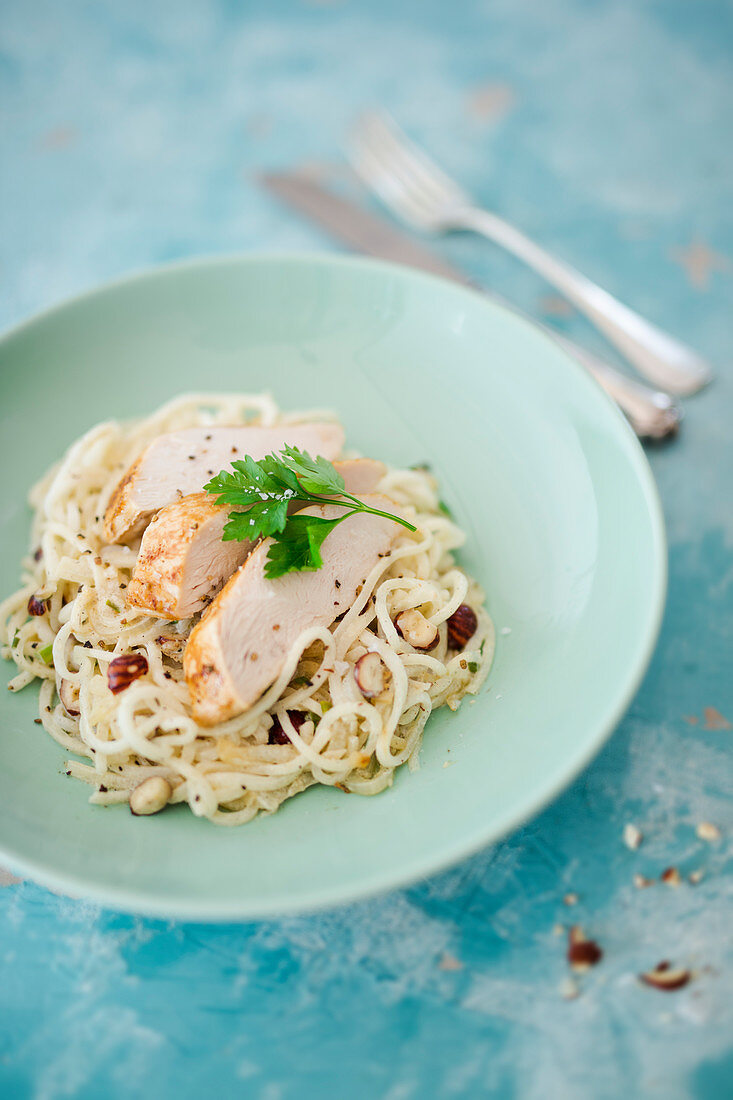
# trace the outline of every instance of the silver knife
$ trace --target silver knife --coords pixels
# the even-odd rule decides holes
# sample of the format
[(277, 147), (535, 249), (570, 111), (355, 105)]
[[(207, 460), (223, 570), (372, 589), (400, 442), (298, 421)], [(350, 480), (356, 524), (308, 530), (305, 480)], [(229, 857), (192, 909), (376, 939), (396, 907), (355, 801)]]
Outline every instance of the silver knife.
[(331, 235), (356, 251), (435, 274), (482, 291), (489, 297), (538, 325), (589, 371), (623, 410), (637, 434), (642, 438), (661, 439), (675, 434), (679, 427), (681, 411), (669, 395), (652, 389), (624, 375), (595, 355), (526, 315), (494, 293), (485, 291), (465, 274), (395, 227), (388, 221), (333, 192), (310, 177), (298, 172), (263, 173), (258, 180), (271, 193), (326, 230)]

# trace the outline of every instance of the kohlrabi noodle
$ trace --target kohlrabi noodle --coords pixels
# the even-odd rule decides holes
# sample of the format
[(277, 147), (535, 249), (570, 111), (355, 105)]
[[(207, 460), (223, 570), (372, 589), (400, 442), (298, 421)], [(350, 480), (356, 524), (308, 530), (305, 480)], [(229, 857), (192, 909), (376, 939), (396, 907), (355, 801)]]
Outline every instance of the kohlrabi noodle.
[[(391, 784), (395, 769), (407, 761), (414, 768), (424, 728), (433, 709), (446, 705), (455, 711), (465, 693), (476, 694), (487, 676), (493, 655), (493, 630), (480, 588), (457, 566), (451, 553), (465, 541), (463, 533), (441, 510), (433, 477), (426, 469), (390, 470), (378, 487), (418, 529), (414, 534), (401, 528), (390, 555), (376, 564), (349, 611), (328, 629), (313, 628), (299, 636), (277, 681), (247, 713), (212, 728), (199, 727), (192, 719), (181, 660), (187, 637), (197, 618), (171, 623), (127, 605), (125, 595), (139, 546), (106, 545), (102, 531), (105, 506), (122, 475), (149, 441), (161, 433), (192, 426), (250, 424), (275, 425), (325, 418), (323, 411), (283, 415), (269, 396), (201, 394), (176, 399), (145, 420), (129, 423), (103, 422), (78, 440), (30, 493), (34, 515), (30, 555), (23, 563), (23, 587), (0, 606), (1, 653), (19, 668), (9, 687), (15, 692), (40, 679), (39, 714), (45, 730), (71, 755), (66, 772), (92, 785), (91, 803), (105, 805), (128, 801), (132, 790), (150, 775), (164, 776), (173, 788), (172, 802), (186, 802), (194, 814), (220, 824), (240, 825), (317, 782), (362, 794), (375, 794)], [(416, 607), (439, 628), (439, 642), (429, 653), (413, 649), (394, 628), (397, 614)], [(108, 689), (107, 668), (113, 657), (134, 652), (146, 655), (149, 672), (116, 695)], [(364, 698), (353, 673), (358, 659), (369, 651), (377, 652), (386, 668), (385, 689), (376, 699)], [(446, 622), (461, 604), (468, 604), (478, 616), (478, 630), (459, 654), (448, 649)], [(45, 614), (29, 616), (29, 598), (45, 602)], [(276, 743), (269, 743), (274, 722), (281, 726)]]

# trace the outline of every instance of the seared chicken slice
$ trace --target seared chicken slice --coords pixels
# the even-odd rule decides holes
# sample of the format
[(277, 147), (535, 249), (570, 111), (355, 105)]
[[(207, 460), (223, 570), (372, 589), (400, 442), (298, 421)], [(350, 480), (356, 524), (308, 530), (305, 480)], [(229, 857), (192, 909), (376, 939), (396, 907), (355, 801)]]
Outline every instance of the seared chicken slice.
[[(186, 618), (200, 611), (248, 556), (255, 543), (248, 541), (221, 541), (231, 507), (216, 505), (214, 496), (196, 492), (168, 505), (157, 514), (144, 532), (138, 557), (126, 595), (128, 604), (151, 611), (157, 616), (174, 620)], [(387, 470), (382, 463), (371, 459), (355, 459), (333, 463), (344, 479), (347, 491), (354, 494), (368, 492), (376, 487)]]
[(331, 460), (340, 453), (344, 442), (344, 433), (340, 425), (325, 421), (267, 428), (254, 426), (196, 427), (160, 435), (148, 445), (117, 486), (105, 513), (104, 536), (111, 543), (130, 541), (144, 529), (153, 514), (180, 497), (196, 492), (224, 467), (246, 455), (258, 460), (288, 444)]
[(354, 495), (372, 492), (387, 472), (387, 468), (381, 461), (369, 458), (358, 458), (338, 461), (333, 463), (334, 467), (344, 480), (346, 491)]
[(159, 617), (174, 620), (187, 618), (203, 608), (210, 597), (246, 558), (252, 547), (252, 542), (222, 541), (222, 534), (230, 509), (218, 506), (207, 492), (188, 495), (160, 510), (145, 530), (131, 580), (125, 595), (129, 605), (150, 611)]
[[(274, 579), (265, 577), (265, 564), (272, 539), (263, 540), (225, 586), (191, 634), (184, 653), (184, 673), (190, 692), (195, 722), (210, 727), (246, 711), (277, 678), (295, 641), (304, 630), (316, 626), (327, 627), (353, 604), (359, 587), (382, 555), (386, 554), (401, 528), (394, 521), (360, 512), (346, 519), (329, 534), (321, 546), (323, 565), (318, 571), (293, 573)], [(330, 519), (343, 514), (343, 509), (333, 505), (309, 506), (304, 512)], [(362, 497), (372, 507), (394, 511), (394, 503), (379, 494)]]

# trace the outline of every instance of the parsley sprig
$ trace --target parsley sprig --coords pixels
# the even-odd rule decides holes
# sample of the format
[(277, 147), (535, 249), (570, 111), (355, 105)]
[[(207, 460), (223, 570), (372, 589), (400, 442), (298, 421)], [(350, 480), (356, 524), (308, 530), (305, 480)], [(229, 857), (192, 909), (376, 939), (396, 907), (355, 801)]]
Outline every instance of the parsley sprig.
[[(232, 463), (232, 471), (222, 470), (204, 486), (205, 490), (217, 497), (216, 504), (248, 509), (231, 511), (222, 536), (223, 540), (253, 540), (266, 537), (272, 538), (265, 569), (266, 576), (271, 579), (293, 572), (318, 570), (322, 565), (320, 549), (327, 536), (340, 523), (356, 513), (366, 513), (391, 519), (413, 532), (417, 529), (402, 517), (370, 507), (346, 491), (344, 480), (332, 464), (322, 457), (315, 458), (295, 447), (285, 446), (278, 455), (272, 454), (258, 461), (248, 456)], [(297, 512), (289, 515), (289, 507), (294, 501), (309, 504), (331, 503), (344, 509), (344, 514), (332, 519)]]

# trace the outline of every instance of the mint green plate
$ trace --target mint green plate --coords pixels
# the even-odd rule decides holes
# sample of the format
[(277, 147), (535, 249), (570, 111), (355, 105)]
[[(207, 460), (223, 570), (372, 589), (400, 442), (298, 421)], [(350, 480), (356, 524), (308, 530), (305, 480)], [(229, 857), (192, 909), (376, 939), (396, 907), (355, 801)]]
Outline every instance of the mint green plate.
[(340, 412), (350, 446), (398, 465), (429, 461), (441, 479), (444, 496), (469, 535), (462, 563), (482, 581), (497, 628), (497, 654), (488, 687), (455, 714), (441, 709), (428, 723), (419, 772), (400, 771), (393, 788), (371, 799), (320, 787), (304, 792), (276, 813), (234, 830), (216, 827), (177, 806), (153, 818), (134, 818), (125, 807), (91, 807), (86, 786), (63, 775), (64, 754), (36, 724), (36, 689), (0, 694), (0, 863), (57, 889), (125, 910), (183, 918), (220, 920), (277, 914), (341, 903), (408, 883), (463, 858), (525, 820), (561, 790), (595, 754), (632, 700), (655, 644), (664, 602), (666, 567), (663, 521), (649, 466), (627, 424), (592, 381), (547, 337), (510, 312), (452, 284), (376, 262), (328, 257), (269, 256), (217, 259), (163, 268), (101, 289), (31, 320), (0, 341), (0, 489), (2, 529), (0, 588), (12, 591), (28, 538), (27, 488), (75, 437), (103, 418), (136, 416), (187, 390), (271, 391), (285, 410), (327, 405)]

